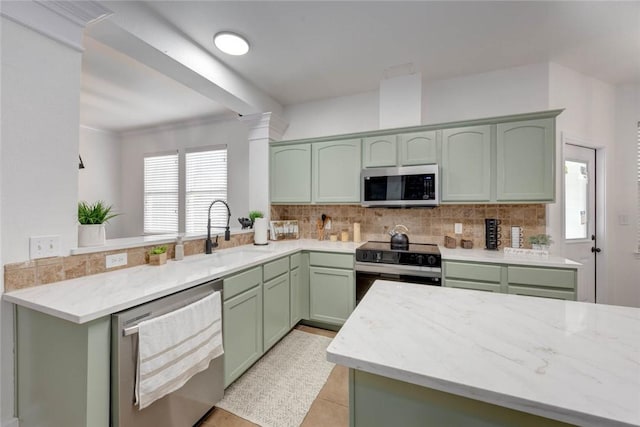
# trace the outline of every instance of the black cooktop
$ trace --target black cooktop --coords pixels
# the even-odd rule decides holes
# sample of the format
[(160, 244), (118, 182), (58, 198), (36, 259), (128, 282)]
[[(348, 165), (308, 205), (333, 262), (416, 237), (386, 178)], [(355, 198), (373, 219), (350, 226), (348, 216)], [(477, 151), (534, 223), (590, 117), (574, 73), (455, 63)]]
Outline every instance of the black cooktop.
[(437, 245), (433, 244), (412, 243), (405, 249), (391, 249), (391, 242), (381, 242), (371, 241), (362, 245), (356, 249), (356, 261), (368, 263), (397, 264), (434, 267), (440, 267), (441, 261), (440, 252)]

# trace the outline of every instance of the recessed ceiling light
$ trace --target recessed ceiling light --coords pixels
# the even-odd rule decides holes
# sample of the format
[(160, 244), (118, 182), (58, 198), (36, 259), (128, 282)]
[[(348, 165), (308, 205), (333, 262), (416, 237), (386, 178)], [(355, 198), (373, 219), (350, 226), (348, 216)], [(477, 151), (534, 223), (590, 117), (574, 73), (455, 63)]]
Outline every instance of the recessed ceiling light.
[(249, 45), (247, 41), (242, 37), (234, 33), (230, 32), (218, 32), (214, 37), (214, 43), (217, 48), (223, 52), (232, 55), (242, 55), (246, 54), (249, 50)]

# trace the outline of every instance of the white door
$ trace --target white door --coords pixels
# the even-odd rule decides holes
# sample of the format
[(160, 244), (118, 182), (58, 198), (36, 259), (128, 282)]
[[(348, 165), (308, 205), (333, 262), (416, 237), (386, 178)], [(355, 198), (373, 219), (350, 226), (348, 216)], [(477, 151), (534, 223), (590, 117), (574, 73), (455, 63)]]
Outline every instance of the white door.
[(564, 177), (564, 235), (566, 252), (566, 257), (583, 264), (580, 273), (578, 287), (578, 301), (596, 302), (596, 257), (600, 251), (596, 239), (596, 197), (595, 193), (596, 175), (596, 150), (566, 143), (565, 148)]

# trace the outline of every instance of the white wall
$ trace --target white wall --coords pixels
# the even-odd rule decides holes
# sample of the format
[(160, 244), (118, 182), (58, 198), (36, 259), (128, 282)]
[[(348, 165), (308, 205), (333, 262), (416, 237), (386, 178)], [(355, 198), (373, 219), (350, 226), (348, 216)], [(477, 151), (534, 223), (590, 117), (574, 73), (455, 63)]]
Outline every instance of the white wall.
[[(611, 303), (616, 304), (640, 307), (640, 257), (633, 252), (637, 250), (638, 219), (637, 180), (636, 170), (637, 166), (637, 125), (640, 120), (640, 85), (628, 85), (616, 87), (615, 112), (615, 151), (613, 159), (614, 170), (611, 175), (612, 182), (610, 188), (613, 195), (609, 212), (611, 217), (610, 228), (611, 243), (608, 248), (610, 255), (610, 265), (608, 278), (614, 285), (611, 294)], [(619, 215), (626, 215), (628, 219), (628, 225), (621, 224)]]
[[(599, 218), (598, 232), (604, 240), (598, 267), (598, 301), (605, 303), (611, 302), (612, 289), (615, 284), (611, 280), (610, 272), (611, 248), (615, 243), (609, 232), (611, 225), (611, 208), (616, 198), (616, 192), (611, 178), (617, 166), (613, 161), (615, 148), (614, 119), (615, 90), (613, 86), (554, 63), (549, 63), (549, 108), (566, 108), (556, 119), (556, 170), (562, 171), (563, 150), (561, 132), (578, 139), (582, 145), (603, 150), (604, 155), (605, 185), (606, 191), (600, 191), (599, 200), (604, 199), (600, 205), (605, 207), (605, 218)], [(556, 181), (556, 197), (557, 203), (548, 205), (547, 214), (547, 231), (552, 235), (556, 252), (560, 255), (565, 255), (565, 248), (562, 231), (563, 222), (562, 211), (562, 174), (558, 174)]]
[[(82, 157), (85, 168), (78, 171), (78, 200), (93, 203), (100, 200), (113, 207), (113, 212), (122, 212), (121, 199), (121, 151), (120, 137), (114, 133), (84, 127), (80, 127), (79, 152)], [(107, 239), (126, 237), (123, 228), (125, 217), (119, 216), (110, 220), (106, 226), (106, 235)]]
[(378, 90), (349, 96), (340, 97), (294, 105), (286, 107), (283, 114), (289, 125), (282, 138), (284, 140), (290, 140), (335, 135), (378, 129), (379, 123), (379, 114), (378, 109), (379, 101)]
[[(2, 206), (0, 230), (2, 260), (4, 264), (29, 259), (28, 236), (47, 235), (61, 235), (62, 253), (68, 253), (69, 249), (76, 246), (77, 233), (76, 220), (78, 165), (78, 144), (81, 53), (2, 17), (0, 22), (1, 30), (1, 112), (1, 186)], [(1, 389), (0, 421), (4, 422), (13, 416), (13, 354), (12, 319), (9, 304), (1, 303), (2, 328), (0, 373)]]
[(505, 69), (484, 73), (437, 81), (427, 81), (423, 83), (423, 89), (422, 124), (434, 124), (461, 120), (481, 118), (539, 111), (548, 109), (548, 64), (542, 63)]
[(246, 124), (234, 119), (221, 121), (211, 121), (207, 123), (169, 126), (132, 133), (122, 134), (121, 157), (121, 199), (123, 216), (122, 231), (127, 237), (141, 235), (143, 231), (143, 159), (145, 154), (149, 154), (193, 147), (226, 144), (228, 152), (228, 201), (232, 215), (231, 219), (233, 227), (238, 225), (236, 218), (247, 216), (249, 211), (249, 151), (248, 132)]

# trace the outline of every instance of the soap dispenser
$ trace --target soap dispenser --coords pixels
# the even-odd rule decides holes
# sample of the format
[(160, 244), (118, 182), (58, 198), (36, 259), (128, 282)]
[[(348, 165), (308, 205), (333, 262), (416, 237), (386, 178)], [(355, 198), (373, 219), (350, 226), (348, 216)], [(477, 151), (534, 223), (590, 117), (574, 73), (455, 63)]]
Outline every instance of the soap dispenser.
[(183, 238), (182, 236), (178, 236), (176, 241), (175, 250), (175, 254), (174, 259), (177, 260), (182, 260), (184, 257), (184, 251)]

